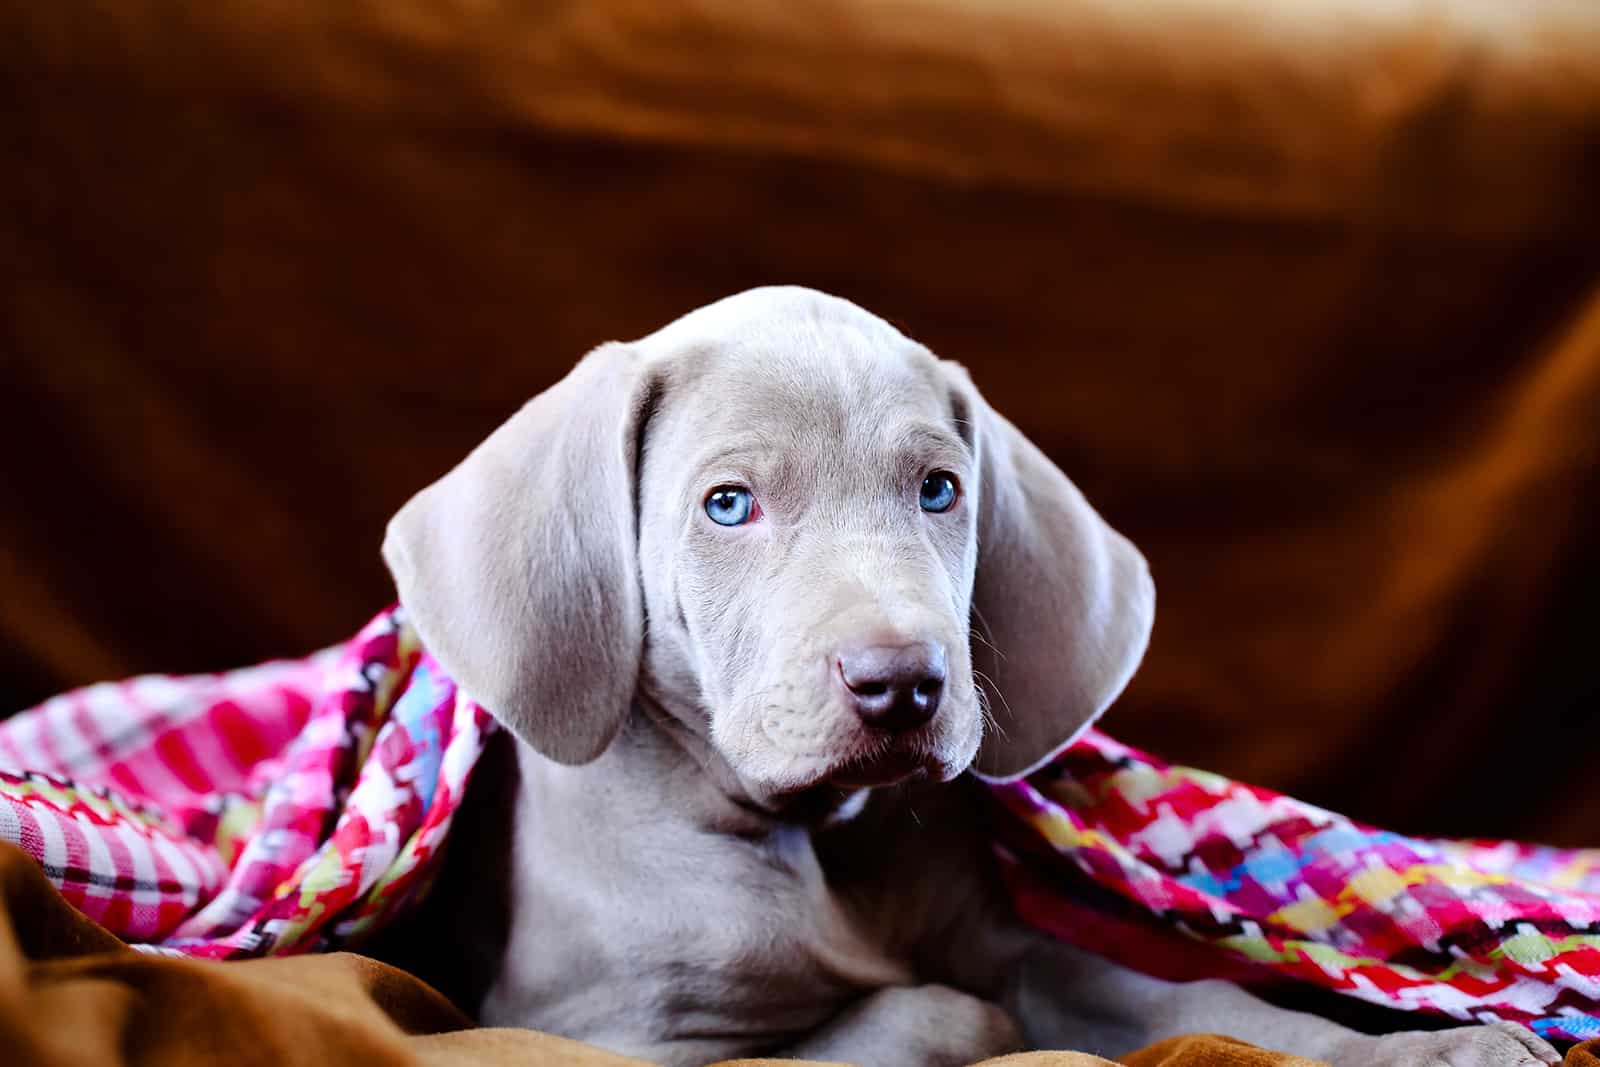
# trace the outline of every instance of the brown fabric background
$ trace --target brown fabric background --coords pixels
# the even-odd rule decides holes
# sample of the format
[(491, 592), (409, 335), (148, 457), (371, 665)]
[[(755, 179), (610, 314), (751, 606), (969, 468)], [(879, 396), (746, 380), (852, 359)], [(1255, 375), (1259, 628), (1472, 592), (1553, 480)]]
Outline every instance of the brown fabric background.
[(0, 25), (0, 702), (11, 709), (75, 684), (148, 670), (195, 671), (302, 652), (347, 635), (391, 596), (376, 550), (386, 515), (599, 340), (640, 335), (694, 305), (758, 282), (805, 282), (857, 299), (971, 369), (994, 403), (1044, 446), (1151, 559), (1159, 591), (1158, 627), (1146, 666), (1107, 725), (1129, 741), (1404, 829), (1600, 843), (1600, 792), (1580, 769), (1600, 761), (1592, 606), (1600, 589), (1600, 206), (1600, 16), (1592, 3), (1210, 3), (848, 2), (320, 0), (3, 2)]

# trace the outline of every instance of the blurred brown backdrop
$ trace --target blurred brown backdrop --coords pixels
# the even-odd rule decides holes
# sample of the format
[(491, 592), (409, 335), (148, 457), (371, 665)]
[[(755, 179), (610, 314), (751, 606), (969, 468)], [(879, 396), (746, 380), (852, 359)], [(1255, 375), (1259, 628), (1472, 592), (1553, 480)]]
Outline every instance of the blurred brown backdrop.
[(302, 652), (346, 636), (392, 595), (376, 550), (386, 515), (599, 340), (640, 335), (693, 306), (756, 283), (803, 282), (855, 299), (971, 369), (991, 399), (1048, 450), (1152, 560), (1161, 603), (1151, 656), (1107, 727), (1125, 740), (1406, 830), (1600, 843), (1595, 605), (1600, 575), (1600, 9), (1589, 3), (1162, 1), (1141, 5), (923, 0), (857, 2), (397, 0), (0, 1), (0, 706), (13, 710), (67, 686), (149, 670), (196, 671)]

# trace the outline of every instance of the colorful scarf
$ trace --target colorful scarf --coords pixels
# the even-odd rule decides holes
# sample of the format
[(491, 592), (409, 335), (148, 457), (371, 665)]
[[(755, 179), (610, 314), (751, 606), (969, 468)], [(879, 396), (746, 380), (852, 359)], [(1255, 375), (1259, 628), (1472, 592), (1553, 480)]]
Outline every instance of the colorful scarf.
[(71, 691), (0, 724), (0, 839), (16, 843), (37, 860), (68, 901), (94, 921), (140, 949), (201, 958), (233, 958), (321, 951), (354, 943), (415, 900), (425, 887), (493, 720), (463, 696), (425, 652), (398, 609), (380, 614), (348, 644), (301, 660), (195, 677), (148, 676)]
[[(72, 691), (0, 724), (0, 835), (31, 854), (70, 902), (113, 933), (148, 951), (215, 959), (350, 947), (419, 899), (493, 721), (454, 687), (395, 608), (378, 616), (350, 643), (301, 660), (200, 677), (151, 676)], [(1293, 979), (1383, 1005), (1469, 1021), (1512, 1020), (1556, 1041), (1600, 1037), (1600, 850), (1565, 850), (1500, 842), (1423, 840), (1380, 831), (1282, 795), (1156, 759), (1091, 729), (1027, 780), (989, 787), (996, 802), (996, 849), (1020, 914), (1040, 929), (1143, 970), (1173, 978)]]

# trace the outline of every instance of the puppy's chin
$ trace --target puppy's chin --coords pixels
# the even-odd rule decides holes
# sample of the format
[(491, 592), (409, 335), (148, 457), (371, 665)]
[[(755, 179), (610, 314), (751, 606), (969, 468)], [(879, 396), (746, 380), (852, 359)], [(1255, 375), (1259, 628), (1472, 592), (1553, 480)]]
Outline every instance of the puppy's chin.
[(871, 792), (870, 788), (848, 788), (826, 783), (807, 788), (774, 793), (757, 802), (760, 809), (768, 816), (787, 822), (819, 827), (824, 827), (848, 821), (863, 810)]
[(762, 810), (787, 821), (830, 824), (843, 821), (859, 813), (872, 790), (886, 788), (915, 779), (948, 780), (960, 772), (946, 773), (940, 764), (926, 755), (898, 752), (891, 752), (874, 758), (849, 760), (831, 768), (817, 768), (806, 774), (758, 784), (749, 789), (750, 796)]
[[(983, 724), (975, 710), (969, 716), (958, 706), (953, 712), (916, 729), (888, 738), (864, 727), (854, 715), (836, 708), (781, 731), (766, 716), (713, 716), (713, 742), (738, 781), (748, 807), (781, 817), (810, 821), (847, 817), (859, 808), (869, 790), (891, 787), (913, 779), (947, 783), (965, 772), (975, 758)], [(797, 751), (793, 743), (797, 737), (806, 744)]]
[(892, 751), (868, 761), (852, 762), (835, 771), (827, 776), (827, 783), (846, 789), (868, 789), (893, 785), (919, 774), (928, 775), (932, 769), (927, 757), (907, 752)]

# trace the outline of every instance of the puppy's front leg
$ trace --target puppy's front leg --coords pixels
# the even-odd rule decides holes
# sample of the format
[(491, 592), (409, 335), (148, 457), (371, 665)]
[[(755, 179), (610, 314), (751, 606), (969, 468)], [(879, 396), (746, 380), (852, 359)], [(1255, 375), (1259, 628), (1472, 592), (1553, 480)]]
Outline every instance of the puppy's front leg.
[(1003, 1008), (949, 987), (932, 985), (884, 988), (861, 999), (800, 1042), (781, 1051), (783, 1056), (844, 1062), (864, 1067), (962, 1067), (980, 1060), (1022, 1049), (1021, 1032)]
[(1036, 1047), (1075, 1048), (1113, 1058), (1142, 1045), (1185, 1033), (1218, 1033), (1271, 1049), (1321, 1059), (1340, 1067), (1535, 1067), (1561, 1062), (1556, 1050), (1524, 1028), (1508, 1024), (1368, 1036), (1315, 1016), (1270, 1005), (1234, 984), (1215, 980), (1175, 983), (1152, 978), (1059, 943), (1038, 943), (1026, 953), (1007, 1001), (1022, 1023), (1029, 1041)]

